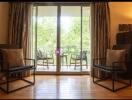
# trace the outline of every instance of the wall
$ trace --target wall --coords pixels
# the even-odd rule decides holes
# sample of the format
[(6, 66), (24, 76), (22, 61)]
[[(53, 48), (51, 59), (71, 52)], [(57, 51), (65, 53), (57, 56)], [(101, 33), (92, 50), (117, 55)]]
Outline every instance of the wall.
[(111, 42), (111, 47), (114, 43), (115, 44), (116, 41), (115, 40), (116, 33), (118, 32), (118, 24), (132, 24), (132, 2), (109, 2), (110, 12), (111, 17), (110, 15), (111, 19), (111, 39), (112, 37)]
[[(111, 45), (115, 44), (115, 38), (116, 34), (118, 31), (118, 24), (131, 24), (132, 22), (132, 2), (109, 2), (111, 19), (111, 39), (112, 37), (111, 41)], [(8, 20), (9, 6), (7, 2), (0, 2), (0, 43), (5, 43), (7, 42), (8, 26)]]
[(2, 44), (3, 43), (7, 43), (7, 39), (8, 29), (8, 19), (9, 15), (8, 17), (9, 10), (9, 6), (7, 2), (0, 2), (0, 43)]

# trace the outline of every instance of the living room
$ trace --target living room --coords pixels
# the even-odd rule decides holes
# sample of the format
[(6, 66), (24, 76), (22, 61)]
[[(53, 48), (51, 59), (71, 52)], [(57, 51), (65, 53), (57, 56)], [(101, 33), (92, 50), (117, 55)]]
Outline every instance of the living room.
[[(123, 99), (132, 99), (131, 93), (132, 89), (131, 86), (131, 79), (124, 80), (130, 82), (130, 83), (125, 83), (127, 86), (120, 85), (120, 83), (113, 82), (113, 76), (112, 77), (112, 88), (108, 89), (107, 86), (111, 87), (110, 80), (104, 82), (102, 87), (95, 83), (99, 81), (94, 81), (94, 75), (100, 77), (100, 74), (103, 75), (98, 69), (100, 66), (95, 67), (93, 62), (95, 58), (106, 57), (105, 53), (108, 49), (112, 49), (113, 45), (117, 45), (117, 34), (123, 32), (131, 32), (132, 2), (40, 2), (27, 3), (21, 2), (22, 3), (8, 2), (0, 2), (0, 49), (3, 49), (2, 52), (3, 55), (6, 51), (6, 55), (9, 54), (9, 62), (17, 61), (19, 55), (22, 55), (17, 51), (13, 51), (12, 57), (8, 50), (12, 45), (11, 49), (15, 47), (16, 49), (23, 50), (23, 56), (27, 60), (31, 60), (34, 62), (28, 62), (34, 66), (30, 66), (11, 70), (9, 68), (6, 74), (3, 74), (7, 76), (0, 76), (1, 81), (5, 81), (3, 86), (2, 82), (0, 93), (0, 99)], [(113, 70), (104, 69), (106, 72), (114, 74)], [(21, 80), (10, 81), (9, 82), (10, 78), (15, 78)], [(5, 70), (1, 68), (0, 69), (2, 74)], [(93, 68), (97, 69), (93, 75)], [(48, 54), (47, 51), (48, 50), (53, 51)], [(122, 88), (116, 89), (119, 85)], [(1, 67), (6, 65), (2, 63)], [(26, 73), (22, 74), (24, 70)], [(109, 57), (113, 58), (110, 54)], [(13, 56), (15, 55), (17, 59)]]

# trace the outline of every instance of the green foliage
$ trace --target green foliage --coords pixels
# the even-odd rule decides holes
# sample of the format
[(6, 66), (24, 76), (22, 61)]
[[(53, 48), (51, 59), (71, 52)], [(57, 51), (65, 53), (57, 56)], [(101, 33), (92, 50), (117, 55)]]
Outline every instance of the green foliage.
[[(37, 33), (37, 48), (50, 51), (54, 52), (56, 48), (57, 38), (57, 21), (56, 17), (41, 17), (43, 18), (38, 18)], [(69, 53), (70, 52), (74, 51), (78, 52), (80, 51), (81, 37), (81, 21), (80, 17), (70, 17), (73, 19), (71, 27), (69, 27), (68, 31), (65, 31), (64, 28), (68, 27), (66, 26), (61, 26), (61, 47), (65, 48), (65, 52), (67, 49)], [(89, 51), (90, 51), (90, 32), (89, 28), (90, 22), (89, 21), (89, 17), (83, 17), (82, 25), (83, 23), (82, 30), (82, 45), (83, 49), (85, 49)]]
[(56, 22), (56, 18), (54, 17), (43, 17), (41, 21), (40, 19), (40, 23), (38, 20), (37, 33), (37, 48), (44, 49), (46, 50), (47, 49), (51, 51), (53, 51), (56, 46), (56, 32), (57, 34), (56, 27), (57, 27)]

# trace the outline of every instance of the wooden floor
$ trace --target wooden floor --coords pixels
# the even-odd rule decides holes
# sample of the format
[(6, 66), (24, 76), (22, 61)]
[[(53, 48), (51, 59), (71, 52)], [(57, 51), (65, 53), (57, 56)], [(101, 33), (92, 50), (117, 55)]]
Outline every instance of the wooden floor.
[[(97, 99), (95, 98), (102, 99), (128, 99), (132, 98), (132, 87), (129, 87), (116, 92), (112, 92), (104, 88), (97, 85), (92, 82), (92, 78), (91, 77), (87, 75), (77, 76), (64, 75), (60, 76), (50, 75), (36, 75), (36, 84), (33, 86), (28, 87), (17, 91), (9, 94), (6, 94), (0, 90), (0, 99)], [(17, 82), (12, 84), (19, 85), (23, 85), (23, 83), (21, 82)]]

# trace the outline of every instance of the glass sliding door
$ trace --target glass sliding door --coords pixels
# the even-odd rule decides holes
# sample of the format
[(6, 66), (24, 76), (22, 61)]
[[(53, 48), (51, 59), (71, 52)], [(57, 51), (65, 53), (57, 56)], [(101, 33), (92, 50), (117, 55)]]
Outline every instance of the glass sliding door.
[(82, 9), (82, 71), (88, 71), (89, 72), (90, 71), (91, 57), (91, 42), (90, 27), (90, 7), (86, 6), (83, 6)]
[(37, 30), (36, 33), (36, 55), (37, 71), (46, 72), (50, 71), (51, 72), (56, 72), (56, 53), (55, 55), (57, 36), (57, 6), (37, 6), (35, 10), (36, 10), (37, 14), (36, 15), (37, 22), (36, 29)]
[(81, 39), (80, 35), (81, 33), (81, 12), (80, 8), (82, 7), (78, 6), (61, 6), (61, 35), (60, 33), (61, 37), (61, 43), (60, 41), (61, 49), (61, 53), (60, 58), (61, 56), (61, 71), (64, 72), (79, 72), (81, 71), (80, 62), (79, 60), (75, 60), (78, 59), (75, 57), (79, 54), (80, 54), (81, 47), (80, 43)]
[(69, 3), (69, 5), (67, 4), (39, 4), (35, 5), (33, 9), (33, 45), (34, 55), (36, 59), (37, 72), (40, 73), (44, 74), (48, 72), (50, 74), (66, 74), (64, 73), (71, 74), (85, 74), (89, 72), (90, 70), (91, 47), (90, 26), (90, 7), (85, 5), (85, 6), (80, 5), (82, 4), (75, 4)]
[(61, 41), (60, 43), (61, 47), (61, 56), (60, 54), (61, 62), (61, 69), (60, 67), (61, 72), (89, 72), (90, 70), (90, 64), (91, 58), (90, 60), (91, 54), (90, 56), (91, 48), (91, 42), (90, 37), (91, 39), (90, 32), (90, 7), (86, 6), (61, 6), (61, 39), (60, 37)]

